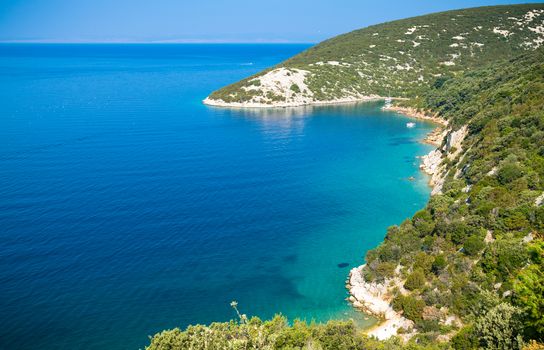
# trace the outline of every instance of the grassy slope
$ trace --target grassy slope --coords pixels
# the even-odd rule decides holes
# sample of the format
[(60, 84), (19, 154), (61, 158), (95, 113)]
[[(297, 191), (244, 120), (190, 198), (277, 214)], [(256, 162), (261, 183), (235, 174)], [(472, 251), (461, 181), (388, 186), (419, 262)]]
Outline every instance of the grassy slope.
[[(371, 26), (329, 39), (268, 70), (212, 93), (210, 97), (230, 102), (246, 102), (260, 96), (260, 91), (242, 89), (256, 82), (255, 78), (277, 67), (297, 68), (311, 72), (311, 76), (306, 79), (306, 84), (317, 102), (354, 95), (372, 95), (413, 97), (439, 75), (454, 75), (465, 70), (481, 66), (492, 61), (509, 58), (539, 46), (544, 35), (544, 4), (519, 5), (484, 7), (438, 13)], [(527, 13), (535, 10), (536, 16), (531, 20)], [(509, 31), (506, 36), (493, 31)], [(281, 95), (274, 97), (274, 101), (283, 100)], [(327, 64), (331, 61), (341, 63), (337, 65)]]
[[(443, 194), (432, 197), (427, 207), (400, 225), (389, 229), (385, 241), (367, 256), (367, 279), (376, 280), (388, 277), (399, 263), (403, 266), (402, 274), (410, 280), (410, 296), (396, 296), (393, 304), (415, 322), (420, 333), (408, 346), (412, 349), (436, 349), (440, 348), (473, 349), (477, 347), (493, 349), (521, 349), (520, 339), (544, 341), (544, 206), (537, 206), (534, 201), (544, 190), (544, 50), (540, 49), (514, 59), (462, 74), (454, 78), (437, 80), (421, 97), (408, 103), (438, 113), (455, 127), (468, 124), (469, 134), (463, 143), (463, 152), (455, 159), (447, 161), (447, 174)], [(186, 331), (175, 330), (159, 333), (153, 339), (148, 349), (248, 349), (398, 349), (406, 347), (394, 339), (383, 343), (365, 338), (348, 323), (332, 322), (325, 326), (297, 323), (291, 328), (280, 318), (265, 322), (257, 320), (188, 327)], [(440, 335), (457, 333), (458, 329), (441, 325), (436, 318), (439, 308), (446, 308), (461, 317), (465, 325), (450, 343), (439, 344), (436, 340)], [(492, 233), (494, 242), (483, 243), (488, 231)], [(534, 239), (528, 243), (522, 240), (530, 234)]]

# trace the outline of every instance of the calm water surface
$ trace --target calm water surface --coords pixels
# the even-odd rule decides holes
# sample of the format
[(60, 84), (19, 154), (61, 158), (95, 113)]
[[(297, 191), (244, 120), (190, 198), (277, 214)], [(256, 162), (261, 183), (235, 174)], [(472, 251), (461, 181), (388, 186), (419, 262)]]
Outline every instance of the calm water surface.
[(429, 195), (425, 177), (419, 172), (416, 156), (429, 152), (429, 147), (416, 142), (433, 127), (419, 121), (415, 129), (406, 128), (407, 118), (380, 111), (380, 104), (268, 110), (230, 110), (203, 106), (201, 102), (211, 91), (274, 64), (308, 47), (303, 45), (0, 45), (0, 311), (0, 349), (137, 349), (147, 345), (147, 336), (165, 328), (234, 318), (229, 302), (236, 299), (242, 312), (267, 318), (280, 311), (289, 317), (322, 320), (354, 317), (360, 324), (370, 323), (346, 304), (344, 282), (351, 267), (361, 264), (365, 252), (382, 241), (386, 227), (403, 220), (424, 205)]

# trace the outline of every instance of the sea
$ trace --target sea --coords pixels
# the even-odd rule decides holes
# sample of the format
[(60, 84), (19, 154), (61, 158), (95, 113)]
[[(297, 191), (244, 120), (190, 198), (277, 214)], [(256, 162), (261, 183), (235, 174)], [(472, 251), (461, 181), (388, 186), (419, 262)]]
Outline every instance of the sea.
[(324, 322), (330, 319), (352, 319), (362, 328), (376, 321), (351, 307), (345, 285), (350, 269), (364, 263), (365, 253), (382, 242), (388, 226), (398, 224), (424, 206), (430, 195), (426, 176), (419, 171), (419, 158), (432, 148), (419, 142), (434, 126), (421, 120), (409, 129), (407, 116), (381, 110), (383, 102), (275, 109), (231, 109), (206, 106), (202, 102), (212, 91), (274, 65), (311, 46), (307, 44), (0, 44), (0, 349), (143, 349), (149, 342), (148, 336), (165, 329), (237, 318), (229, 303), (235, 299), (242, 314), (268, 319), (277, 314), (310, 322)]

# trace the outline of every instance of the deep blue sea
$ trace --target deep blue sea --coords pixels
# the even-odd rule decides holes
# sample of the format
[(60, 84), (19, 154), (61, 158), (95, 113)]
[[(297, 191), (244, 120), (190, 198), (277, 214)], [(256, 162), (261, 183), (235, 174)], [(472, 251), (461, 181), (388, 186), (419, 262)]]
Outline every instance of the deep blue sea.
[(322, 320), (354, 317), (359, 324), (372, 322), (350, 308), (344, 284), (350, 268), (361, 264), (366, 251), (380, 243), (388, 226), (400, 222), (425, 205), (429, 195), (425, 176), (418, 171), (418, 157), (431, 149), (418, 142), (433, 126), (420, 121), (413, 129), (406, 128), (407, 118), (380, 110), (381, 103), (266, 110), (232, 110), (209, 107), (200, 103), (211, 91), (277, 63), (305, 49), (307, 45), (0, 45), (0, 349), (139, 349), (148, 343), (147, 336), (166, 328), (235, 318), (229, 302), (237, 299), (242, 313), (268, 318), (280, 312), (289, 317)]

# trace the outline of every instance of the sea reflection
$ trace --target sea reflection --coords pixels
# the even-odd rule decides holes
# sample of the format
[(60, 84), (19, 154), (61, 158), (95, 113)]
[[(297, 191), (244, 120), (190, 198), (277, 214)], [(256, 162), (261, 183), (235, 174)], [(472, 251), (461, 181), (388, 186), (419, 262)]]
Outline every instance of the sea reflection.
[(259, 129), (266, 138), (271, 141), (280, 141), (283, 143), (303, 135), (305, 124), (312, 114), (315, 107), (307, 106), (302, 107), (280, 108), (230, 108), (228, 113), (233, 117), (246, 119), (259, 124)]
[(252, 121), (259, 124), (261, 132), (270, 140), (281, 140), (285, 141), (295, 137), (303, 135), (305, 125), (310, 117), (315, 117), (321, 115), (363, 116), (368, 114), (369, 110), (375, 109), (378, 110), (383, 106), (383, 101), (372, 101), (368, 102), (359, 102), (334, 105), (323, 105), (305, 106), (282, 108), (237, 108), (211, 107), (221, 109), (227, 116), (235, 118), (241, 118)]

